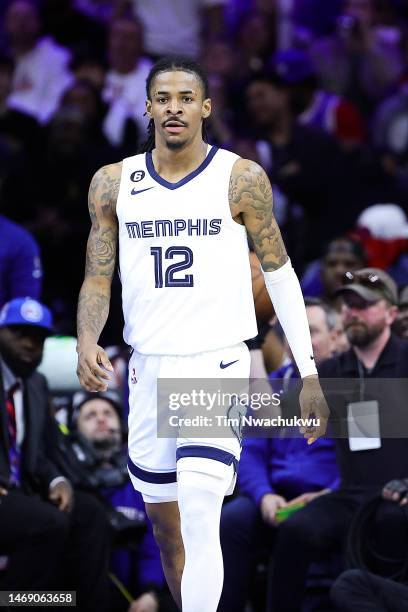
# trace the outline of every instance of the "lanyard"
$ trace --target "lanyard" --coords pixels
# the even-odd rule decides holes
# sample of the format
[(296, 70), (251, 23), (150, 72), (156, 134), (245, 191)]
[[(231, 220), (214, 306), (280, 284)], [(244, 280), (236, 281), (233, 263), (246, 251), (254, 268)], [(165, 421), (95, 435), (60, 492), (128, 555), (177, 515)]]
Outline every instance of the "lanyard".
[(365, 387), (365, 378), (364, 369), (360, 361), (356, 355), (356, 357), (359, 377), (359, 384), (360, 402), (364, 401)]

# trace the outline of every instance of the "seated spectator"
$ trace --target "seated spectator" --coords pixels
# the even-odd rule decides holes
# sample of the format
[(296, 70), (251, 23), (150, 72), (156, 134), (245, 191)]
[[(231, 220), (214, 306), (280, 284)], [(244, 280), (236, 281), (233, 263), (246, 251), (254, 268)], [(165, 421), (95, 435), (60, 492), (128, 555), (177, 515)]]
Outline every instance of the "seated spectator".
[(104, 60), (100, 59), (94, 51), (87, 46), (85, 46), (82, 50), (77, 52), (73, 57), (69, 65), (69, 68), (76, 81), (86, 81), (90, 83), (100, 92), (102, 92), (106, 76), (107, 64)]
[(276, 53), (272, 58), (271, 67), (289, 84), (291, 92), (291, 106), (300, 124), (323, 131), (332, 135), (341, 143), (346, 150), (359, 146), (365, 140), (365, 127), (363, 117), (354, 105), (338, 95), (327, 92), (320, 88), (313, 66), (306, 52), (294, 48)]
[[(305, 302), (308, 319), (314, 357), (317, 364), (340, 351), (338, 346), (339, 338), (342, 331), (339, 326), (337, 313), (329, 306), (318, 298), (305, 297)], [(283, 365), (277, 370), (269, 374), (270, 381), (273, 385), (273, 380), (280, 379), (283, 381), (283, 391), (289, 390), (289, 381), (299, 378), (299, 374), (286, 341), (285, 345), (287, 356)]]
[(106, 570), (109, 547), (109, 532), (104, 510), (99, 502), (87, 494), (75, 491), (50, 457), (57, 433), (50, 411), (50, 400), (45, 378), (35, 371), (42, 358), (44, 339), (53, 332), (51, 312), (36, 300), (19, 298), (5, 304), (0, 314), (0, 474), (0, 554), (8, 556), (8, 566), (0, 574), (0, 586), (2, 590), (77, 590), (77, 607), (84, 611), (105, 611), (106, 595)]
[[(25, 220), (27, 225), (40, 244), (44, 266), (44, 299), (51, 304), (59, 302), (60, 317), (63, 311), (68, 318), (67, 325), (59, 332), (74, 336), (75, 306), (71, 297), (78, 294), (83, 275), (85, 246), (89, 230), (89, 218), (86, 204), (89, 183), (94, 172), (103, 165), (117, 160), (117, 151), (100, 140), (95, 142), (91, 133), (92, 127), (82, 109), (65, 107), (57, 111), (47, 128), (47, 135), (42, 155), (32, 162), (27, 187), (31, 196), (26, 194), (17, 210)], [(61, 274), (61, 262), (66, 261), (68, 247), (70, 264)], [(47, 172), (40, 171), (47, 167)]]
[(399, 296), (398, 307), (398, 313), (395, 321), (393, 326), (393, 330), (397, 335), (406, 340), (408, 339), (408, 286), (405, 286), (400, 292)]
[[(152, 65), (151, 61), (142, 55), (143, 43), (143, 33), (141, 24), (138, 20), (131, 18), (120, 18), (114, 20), (110, 26), (108, 40), (108, 58), (109, 66), (103, 91), (103, 98), (110, 108), (104, 122), (104, 132), (111, 143), (117, 146), (124, 140), (127, 119), (134, 119), (141, 134), (145, 133), (148, 122), (145, 117), (146, 79)], [(137, 148), (137, 141), (135, 140), (134, 153)]]
[[(318, 368), (323, 387), (326, 379), (356, 379), (353, 395), (347, 399), (341, 396), (334, 402), (335, 397), (329, 396), (328, 400), (332, 413), (336, 447), (341, 480), (338, 490), (320, 497), (297, 512), (279, 528), (275, 546), (275, 561), (271, 585), (272, 610), (298, 612), (304, 599), (307, 572), (311, 561), (343, 549), (350, 521), (363, 502), (382, 489), (391, 478), (405, 478), (408, 472), (408, 438), (395, 437), (403, 432), (400, 391), (398, 384), (392, 385), (383, 379), (408, 378), (408, 344), (391, 334), (391, 326), (396, 316), (397, 291), (395, 283), (384, 271), (374, 269), (358, 270), (350, 276), (350, 284), (344, 286), (340, 292), (343, 297), (342, 318), (351, 349), (320, 364)], [(346, 415), (358, 409), (355, 402), (362, 403), (368, 409), (368, 402), (374, 419), (378, 419), (378, 437), (357, 437), (355, 433), (355, 421), (349, 422)], [(381, 378), (381, 385), (376, 386), (376, 401), (372, 401), (373, 389), (369, 382)], [(392, 439), (389, 435), (389, 420), (395, 416), (395, 410), (397, 415)], [(296, 551), (296, 563), (293, 563), (293, 551)], [(340, 382), (340, 393), (345, 384)], [(364, 388), (360, 385), (364, 378)]]
[(320, 260), (312, 262), (306, 269), (301, 280), (302, 292), (307, 297), (318, 297), (322, 299), (336, 307), (338, 303), (338, 299), (336, 295), (336, 291), (343, 283), (345, 274), (348, 270), (352, 272), (364, 266), (368, 260), (360, 242), (347, 236), (336, 238), (327, 244)]
[(9, 98), (12, 90), (12, 85), (14, 66), (13, 61), (5, 56), (0, 56), (0, 139), (8, 143), (12, 149), (19, 153), (28, 152), (32, 154), (36, 154), (38, 150), (40, 135), (40, 128), (35, 118), (25, 113), (11, 107)]
[(378, 100), (382, 98), (389, 88), (397, 82), (402, 73), (403, 65), (401, 50), (401, 32), (395, 24), (386, 27), (376, 13), (375, 0), (345, 0), (343, 14), (338, 18), (336, 31), (332, 35), (318, 39), (311, 46), (310, 51), (320, 82), (325, 90), (344, 96), (355, 104), (363, 111), (370, 111)]
[(0, 214), (0, 308), (6, 303), (16, 298), (30, 296), (36, 299), (40, 298), (42, 282), (42, 268), (39, 249), (35, 240), (27, 231)]
[[(279, 508), (290, 508), (297, 504), (307, 504), (337, 486), (338, 476), (333, 440), (320, 439), (310, 448), (305, 439), (293, 436), (289, 431), (282, 431), (282, 436), (266, 438), (245, 438), (240, 464), (239, 479), (239, 490), (241, 495), (225, 505), (222, 512), (221, 529), (221, 538), (224, 560), (224, 587), (219, 608), (220, 612), (238, 612), (244, 609), (248, 593), (252, 568), (261, 547), (271, 553), (273, 549), (274, 532), (277, 527), (276, 513)], [(327, 307), (314, 303), (306, 307), (312, 339), (314, 356), (317, 363), (331, 356), (335, 351), (335, 335), (332, 330), (336, 315)], [(286, 374), (280, 370), (271, 377), (271, 381), (278, 379), (280, 386)], [(292, 362), (289, 367), (295, 368)]]
[(104, 25), (80, 11), (76, 8), (74, 0), (42, 0), (41, 4), (44, 29), (44, 33), (52, 37), (60, 45), (67, 48), (73, 53), (82, 47), (85, 41), (96, 52), (102, 57), (105, 51), (105, 29)]
[(73, 449), (80, 447), (81, 451), (76, 453), (78, 460), (82, 460), (83, 482), (78, 482), (78, 486), (93, 487), (95, 494), (104, 499), (114, 529), (115, 539), (120, 548), (113, 552), (111, 567), (114, 574), (136, 598), (133, 603), (134, 607), (147, 608), (153, 612), (158, 610), (160, 592), (164, 585), (164, 576), (160, 559), (160, 553), (154, 538), (151, 524), (147, 519), (141, 494), (134, 490), (127, 472), (127, 454), (123, 444), (123, 432), (122, 413), (119, 395), (111, 391), (99, 394), (79, 392), (74, 396), (72, 420), (73, 432), (69, 442)]
[(87, 134), (92, 143), (107, 148), (109, 144), (102, 131), (103, 121), (107, 111), (107, 107), (104, 103), (99, 92), (95, 86), (88, 81), (83, 80), (81, 81), (76, 81), (69, 86), (65, 91), (60, 102), (60, 108), (63, 109), (67, 108), (79, 111), (85, 122)]
[(5, 20), (5, 30), (8, 37), (8, 42), (10, 53), (15, 63), (12, 92), (10, 99), (10, 106), (35, 117), (41, 123), (46, 123), (57, 107), (61, 95), (71, 80), (67, 67), (70, 56), (69, 51), (57, 45), (49, 38), (41, 36), (41, 22), (36, 4), (31, 0), (13, 0), (6, 11)]
[(280, 221), (292, 259), (297, 266), (316, 256), (318, 245), (329, 238), (328, 234), (333, 226), (329, 221), (335, 216), (341, 226), (344, 222), (345, 214), (340, 202), (343, 202), (344, 175), (346, 160), (335, 140), (329, 135), (298, 124), (290, 106), (290, 87), (277, 73), (263, 73), (253, 76), (246, 89), (246, 98), (248, 114), (251, 120), (248, 129), (252, 126), (253, 134), (258, 135), (256, 146), (259, 161), (268, 174), (273, 184), (274, 191), (283, 194), (276, 199), (276, 214)]
[[(155, 59), (165, 55), (182, 55), (195, 59), (199, 56), (201, 39), (208, 40), (220, 34), (223, 30), (223, 8), (229, 0), (174, 0), (170, 3), (164, 3), (160, 0), (116, 0), (119, 10), (122, 14), (129, 8), (133, 9), (133, 14), (140, 20), (145, 32), (144, 51)], [(202, 37), (205, 31), (206, 38)]]
[(270, 15), (265, 12), (256, 10), (252, 12), (248, 12), (242, 16), (240, 21), (237, 25), (234, 37), (234, 42), (236, 47), (239, 60), (239, 66), (237, 74), (241, 80), (249, 78), (251, 75), (261, 72), (265, 69), (269, 56), (276, 47), (276, 32), (275, 15)]

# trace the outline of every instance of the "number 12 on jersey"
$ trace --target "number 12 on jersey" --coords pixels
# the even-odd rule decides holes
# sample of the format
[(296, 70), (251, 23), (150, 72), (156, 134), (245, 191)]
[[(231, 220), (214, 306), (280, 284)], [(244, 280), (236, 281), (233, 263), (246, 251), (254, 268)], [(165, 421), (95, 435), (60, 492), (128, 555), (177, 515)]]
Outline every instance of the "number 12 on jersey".
[[(187, 274), (180, 278), (175, 278), (175, 274), (192, 266), (193, 262), (193, 253), (190, 248), (181, 246), (168, 247), (165, 252), (163, 257), (163, 251), (162, 247), (150, 247), (151, 254), (154, 258), (155, 288), (172, 287), (194, 287), (193, 274)], [(163, 259), (168, 260), (173, 260), (174, 256), (182, 256), (182, 260), (171, 264), (164, 270), (164, 283), (163, 280)]]

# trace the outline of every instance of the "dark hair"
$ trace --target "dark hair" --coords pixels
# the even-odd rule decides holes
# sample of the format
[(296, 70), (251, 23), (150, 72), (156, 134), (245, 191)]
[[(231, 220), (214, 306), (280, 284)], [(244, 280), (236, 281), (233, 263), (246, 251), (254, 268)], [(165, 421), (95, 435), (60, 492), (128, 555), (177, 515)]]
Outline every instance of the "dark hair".
[(344, 235), (335, 238), (329, 241), (324, 247), (322, 257), (325, 258), (328, 254), (334, 250), (333, 247), (334, 244), (340, 242), (347, 243), (348, 248), (344, 249), (350, 252), (357, 258), (364, 263), (368, 262), (367, 261), (367, 254), (365, 250), (364, 245), (358, 240), (350, 236)]
[[(207, 75), (200, 65), (188, 58), (181, 56), (168, 56), (160, 59), (154, 64), (150, 71), (146, 80), (146, 94), (148, 99), (151, 100), (151, 95), (150, 93), (151, 85), (156, 76), (161, 72), (176, 71), (188, 72), (195, 75), (201, 83), (204, 99), (209, 98), (209, 84)], [(141, 145), (139, 153), (151, 151), (155, 148), (155, 128), (153, 119), (151, 119), (147, 127), (148, 133), (148, 137), (145, 142)], [(205, 120), (203, 120), (202, 136), (204, 141), (208, 141), (207, 133), (205, 124)]]

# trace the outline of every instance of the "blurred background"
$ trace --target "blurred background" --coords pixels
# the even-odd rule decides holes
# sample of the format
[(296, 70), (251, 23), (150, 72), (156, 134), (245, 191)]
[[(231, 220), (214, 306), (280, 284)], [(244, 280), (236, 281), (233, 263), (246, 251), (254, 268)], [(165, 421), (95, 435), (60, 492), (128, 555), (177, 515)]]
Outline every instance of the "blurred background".
[[(408, 288), (408, 0), (0, 0), (0, 307), (17, 298), (31, 297), (28, 310), (38, 312), (38, 299), (53, 312), (55, 338), (35, 338), (46, 349), (41, 367), (51, 389), (54, 435), (45, 430), (38, 435), (65, 482), (70, 481), (84, 520), (78, 531), (92, 539), (78, 547), (74, 559), (80, 577), (59, 584), (77, 589), (80, 609), (140, 612), (175, 611), (161, 569), (159, 552), (139, 494), (132, 489), (126, 470), (127, 365), (129, 348), (123, 345), (120, 280), (115, 274), (109, 320), (100, 339), (113, 364), (112, 395), (93, 397), (77, 392), (75, 310), (84, 272), (86, 242), (90, 226), (86, 198), (92, 174), (101, 166), (135, 154), (146, 137), (145, 80), (155, 60), (167, 54), (182, 54), (200, 62), (209, 75), (213, 111), (208, 124), (209, 141), (262, 164), (273, 185), (275, 214), (305, 297), (316, 363), (354, 355), (353, 339), (347, 333), (337, 292), (346, 274), (368, 267), (387, 271), (398, 308), (385, 365), (393, 364), (394, 370), (364, 369), (365, 376), (407, 377)], [(385, 536), (381, 541), (393, 568), (385, 570), (377, 558), (369, 564), (362, 543), (378, 541), (363, 530), (373, 517), (366, 497), (348, 498), (340, 481), (333, 439), (321, 440), (309, 450), (304, 440), (265, 440), (250, 441), (244, 449), (238, 495), (224, 507), (221, 531), (226, 573), (220, 612), (315, 611), (357, 610), (340, 603), (340, 594), (329, 596), (329, 587), (347, 565), (343, 547), (351, 517), (363, 507), (353, 524), (353, 561), (348, 566), (372, 570), (396, 583), (408, 583), (407, 545), (408, 465), (407, 441), (388, 440), (381, 450), (347, 455), (357, 484), (380, 497), (387, 482), (386, 513), (393, 506), (397, 519), (381, 518), (378, 534), (393, 533), (392, 544)], [(259, 336), (248, 343), (251, 352), (253, 376), (288, 380), (298, 376), (288, 347), (273, 314), (255, 254), (250, 254)], [(333, 554), (324, 533), (312, 543), (323, 559), (302, 574), (300, 552), (310, 551), (310, 533), (326, 524), (315, 514), (277, 528), (276, 511), (290, 501), (298, 509), (331, 490), (323, 517), (332, 517), (337, 539)], [(7, 583), (13, 557), (21, 549), (20, 567), (35, 566), (30, 534), (21, 531), (25, 521), (15, 518), (12, 545), (4, 545), (6, 528), (0, 529), (0, 586)], [(394, 592), (394, 607), (365, 607), (358, 610), (408, 611), (408, 589)], [(49, 568), (63, 554), (52, 548), (49, 527), (43, 531), (51, 550), (43, 549), (39, 567)], [(341, 526), (330, 505), (339, 485), (342, 493)], [(43, 574), (26, 580), (26, 588), (56, 585)], [(94, 568), (94, 600), (89, 595), (85, 568)], [(348, 303), (347, 308), (367, 312), (371, 303)], [(109, 595), (105, 596), (107, 561), (110, 567)], [(256, 538), (260, 522), (266, 530), (259, 542)], [(271, 569), (271, 550), (281, 565)], [(7, 347), (3, 339), (0, 354), (6, 361)], [(26, 334), (31, 325), (29, 318), (21, 321)], [(362, 576), (351, 575), (351, 588)], [(62, 534), (68, 526), (54, 525)], [(106, 566), (97, 566), (103, 553)], [(361, 371), (343, 374), (358, 377)]]
[[(263, 164), (274, 186), (275, 213), (306, 294), (316, 294), (318, 281), (317, 263), (332, 239), (351, 234), (368, 254), (368, 263), (389, 270), (400, 287), (408, 282), (406, 259), (408, 228), (408, 3), (404, 0), (126, 0), (2, 0), (0, 12), (0, 213), (29, 230), (39, 246), (43, 269), (42, 301), (52, 307), (60, 333), (74, 334), (75, 305), (83, 275), (85, 246), (89, 227), (86, 199), (90, 179), (98, 167), (135, 153), (145, 137), (145, 79), (153, 61), (164, 54), (182, 53), (200, 61), (209, 74), (213, 109), (210, 125), (210, 141)], [(119, 283), (115, 280), (113, 314), (103, 336), (108, 343), (116, 343), (121, 334)]]

